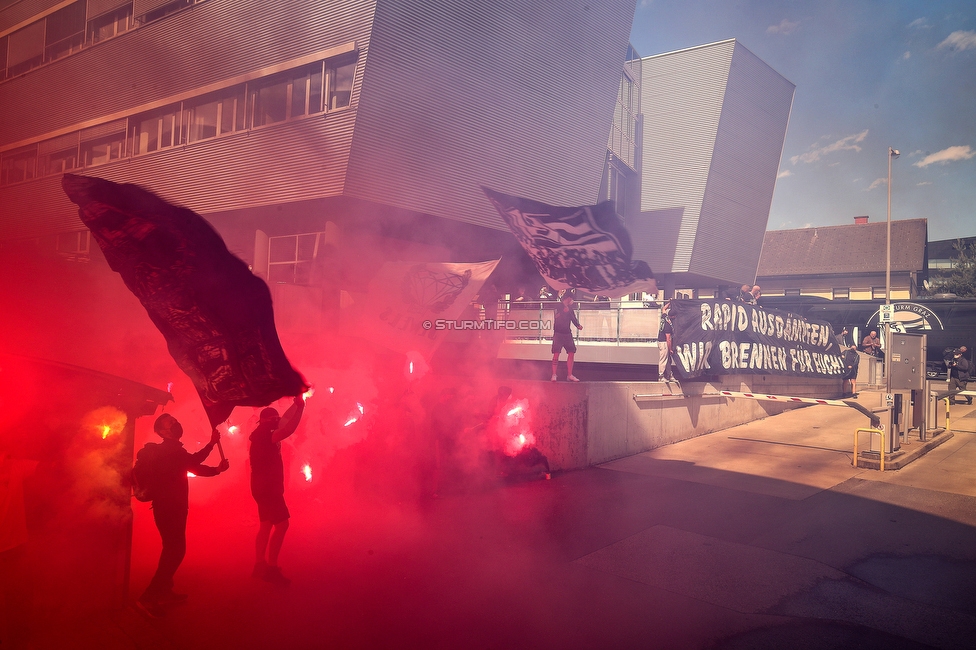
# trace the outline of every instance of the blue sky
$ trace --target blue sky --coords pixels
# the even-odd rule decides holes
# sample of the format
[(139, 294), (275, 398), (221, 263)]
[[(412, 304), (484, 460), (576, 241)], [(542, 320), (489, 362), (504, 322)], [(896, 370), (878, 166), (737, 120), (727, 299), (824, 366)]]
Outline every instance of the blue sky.
[(892, 220), (927, 217), (930, 241), (976, 235), (976, 3), (972, 0), (942, 1), (890, 1), (868, 0), (791, 2), (767, 0), (638, 0), (631, 40), (642, 57), (733, 37), (796, 86), (795, 98), (767, 229), (852, 224), (855, 215), (869, 215), (872, 222), (886, 220), (887, 147), (891, 146), (902, 153), (892, 164)]

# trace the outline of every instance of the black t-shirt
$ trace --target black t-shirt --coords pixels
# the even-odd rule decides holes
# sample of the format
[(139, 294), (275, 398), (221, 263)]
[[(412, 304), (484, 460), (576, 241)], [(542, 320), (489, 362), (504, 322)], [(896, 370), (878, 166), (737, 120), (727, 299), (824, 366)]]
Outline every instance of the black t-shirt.
[(251, 486), (252, 494), (256, 496), (284, 494), (284, 479), (283, 464), (280, 449), (280, 442), (272, 442), (274, 430), (260, 423), (250, 436), (251, 445), (249, 451), (249, 456), (251, 468)]
[(571, 334), (570, 324), (575, 324), (578, 330), (581, 327), (576, 317), (574, 309), (562, 302), (555, 308), (553, 328), (554, 333)]

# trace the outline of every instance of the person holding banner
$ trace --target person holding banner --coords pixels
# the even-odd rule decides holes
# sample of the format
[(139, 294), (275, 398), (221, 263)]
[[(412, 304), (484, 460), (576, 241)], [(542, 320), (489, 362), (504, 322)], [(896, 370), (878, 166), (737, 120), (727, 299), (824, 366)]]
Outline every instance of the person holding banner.
[(140, 608), (154, 618), (165, 614), (165, 606), (186, 600), (186, 595), (173, 592), (173, 578), (186, 553), (186, 526), (188, 511), (188, 471), (197, 476), (215, 476), (229, 468), (229, 462), (224, 458), (217, 467), (202, 465), (220, 439), (220, 432), (214, 428), (210, 440), (202, 449), (194, 453), (188, 452), (180, 441), (184, 430), (177, 419), (167, 412), (157, 417), (153, 429), (162, 439), (162, 443), (148, 443), (139, 451), (133, 477), (140, 488), (146, 491), (152, 503), (153, 518), (161, 538), (162, 548), (156, 572), (148, 586), (137, 602)]
[(573, 308), (574, 298), (571, 290), (566, 290), (562, 295), (560, 304), (555, 309), (553, 326), (552, 361), (552, 371), (551, 382), (557, 381), (557, 370), (560, 353), (564, 348), (567, 352), (567, 380), (571, 382), (579, 382), (578, 378), (573, 375), (573, 366), (576, 349), (570, 325), (574, 324), (579, 331), (583, 329), (577, 318)]

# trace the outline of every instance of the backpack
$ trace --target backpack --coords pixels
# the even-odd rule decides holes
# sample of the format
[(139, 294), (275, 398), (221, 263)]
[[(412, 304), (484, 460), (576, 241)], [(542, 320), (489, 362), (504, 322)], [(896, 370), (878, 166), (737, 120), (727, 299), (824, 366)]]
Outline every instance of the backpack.
[(153, 448), (158, 447), (158, 444), (148, 443), (137, 455), (136, 461), (131, 471), (130, 476), (134, 497), (141, 502), (148, 502), (154, 500), (157, 487), (157, 468), (153, 458), (155, 454)]

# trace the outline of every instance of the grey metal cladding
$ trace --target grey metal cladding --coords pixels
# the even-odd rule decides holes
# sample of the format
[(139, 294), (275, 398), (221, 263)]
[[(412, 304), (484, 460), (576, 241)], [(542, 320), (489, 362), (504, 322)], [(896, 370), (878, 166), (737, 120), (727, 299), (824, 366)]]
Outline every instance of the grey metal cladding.
[(698, 226), (690, 272), (735, 283), (753, 282), (758, 266), (774, 188), (781, 159), (795, 87), (737, 41), (734, 51)]
[(15, 27), (22, 26), (35, 17), (61, 4), (65, 4), (64, 0), (21, 0), (20, 2), (16, 2), (5, 8), (0, 11), (0, 35)]
[[(277, 124), (109, 163), (80, 172), (119, 182), (137, 183), (174, 202), (204, 214), (212, 212), (341, 195), (355, 117), (353, 110), (344, 111)], [(13, 239), (80, 227), (75, 206), (66, 200), (60, 188), (60, 176), (0, 188), (0, 238)], [(274, 160), (268, 160), (268, 152), (288, 152)], [(43, 215), (43, 221), (38, 223), (37, 215)]]
[(68, 125), (94, 119), (301, 56), (308, 53), (355, 41), (362, 50), (366, 50), (375, 0), (211, 0), (96, 45), (0, 85), (0, 145), (48, 133)]
[(644, 121), (641, 213), (631, 229), (636, 257), (647, 261), (653, 269), (732, 283), (751, 282), (755, 276), (795, 87), (733, 39), (642, 59), (642, 106)]
[(735, 41), (724, 42), (643, 58), (641, 107), (643, 115), (642, 173), (640, 214), (631, 229), (635, 258), (645, 260), (656, 272), (688, 272), (713, 150)]
[(635, 4), (634, 0), (528, 0), (489, 2), (379, 0), (361, 92), (346, 190), (346, 195), (494, 228), (505, 228), (478, 188), (482, 185), (551, 203), (569, 205), (596, 201), (606, 155), (606, 147)]

